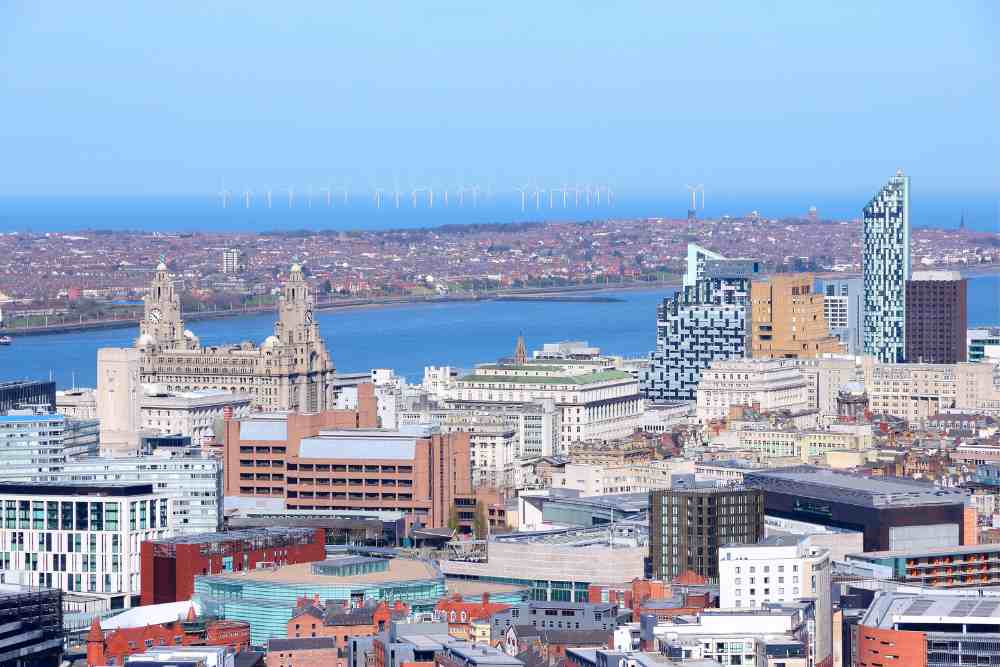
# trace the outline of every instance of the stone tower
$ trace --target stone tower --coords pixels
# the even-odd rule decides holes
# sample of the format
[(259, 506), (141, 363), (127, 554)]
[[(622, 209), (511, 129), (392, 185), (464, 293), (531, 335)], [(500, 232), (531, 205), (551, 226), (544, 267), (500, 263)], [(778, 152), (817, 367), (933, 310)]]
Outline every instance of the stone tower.
[(136, 342), (136, 346), (142, 348), (156, 347), (162, 349), (185, 348), (184, 325), (181, 315), (180, 300), (162, 257), (157, 267), (154, 279), (148, 292), (144, 299), (144, 314), (140, 324), (140, 335)]

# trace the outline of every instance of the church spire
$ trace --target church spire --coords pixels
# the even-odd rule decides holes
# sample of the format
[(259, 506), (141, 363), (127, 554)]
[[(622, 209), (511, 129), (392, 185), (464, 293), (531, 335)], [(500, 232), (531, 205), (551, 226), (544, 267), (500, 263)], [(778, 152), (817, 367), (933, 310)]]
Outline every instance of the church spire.
[(524, 338), (523, 335), (518, 335), (514, 357), (515, 364), (520, 365), (524, 365), (527, 361), (527, 356)]

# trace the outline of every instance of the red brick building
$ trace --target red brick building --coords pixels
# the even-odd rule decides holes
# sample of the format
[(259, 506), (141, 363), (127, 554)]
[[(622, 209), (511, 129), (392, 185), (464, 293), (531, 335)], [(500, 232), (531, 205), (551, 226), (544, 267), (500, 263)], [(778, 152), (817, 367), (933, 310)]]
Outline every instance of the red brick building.
[(442, 622), (448, 622), (449, 635), (458, 639), (471, 641), (473, 637), (471, 624), (475, 621), (488, 621), (492, 615), (509, 609), (511, 605), (490, 602), (488, 593), (483, 593), (481, 601), (475, 602), (466, 602), (457, 594), (450, 598), (444, 598), (438, 601), (434, 609), (435, 616)]
[[(366, 408), (358, 411), (332, 411), (311, 415), (255, 415), (226, 424), (226, 494), (281, 499), (288, 510), (393, 510), (405, 513), (407, 529), (415, 525), (436, 528), (446, 527), (453, 507), (469, 508), (460, 524), (460, 533), (471, 529), (475, 504), (472, 487), (469, 433), (442, 433), (439, 428), (425, 425), (383, 430), (374, 426), (374, 413)], [(369, 400), (359, 395), (359, 403)]]
[(286, 565), (318, 561), (325, 559), (325, 530), (313, 528), (256, 528), (228, 532), (182, 536), (160, 540), (143, 542), (141, 546), (141, 605), (149, 605), (190, 599), (194, 591), (194, 576), (254, 570), (263, 564)]
[(297, 454), (302, 439), (317, 436), (323, 429), (343, 429), (374, 428), (378, 426), (377, 407), (373, 385), (363, 384), (358, 386), (358, 410), (332, 410), (311, 414), (262, 414), (239, 420), (230, 420), (225, 423), (225, 446), (224, 453), (225, 467), (224, 490), (226, 496), (268, 497), (285, 498), (285, 470), (288, 456)]
[(338, 647), (332, 638), (322, 637), (314, 638), (275, 638), (268, 641), (265, 663), (267, 667), (332, 667), (343, 663)]
[(350, 638), (355, 637), (372, 636), (387, 629), (391, 621), (403, 619), (409, 615), (409, 608), (398, 600), (390, 607), (386, 602), (370, 603), (363, 606), (355, 607), (332, 601), (321, 604), (318, 599), (300, 599), (287, 625), (287, 638), (302, 638), (323, 637), (332, 638), (337, 646), (342, 652), (346, 651)]
[(140, 627), (122, 628), (106, 631), (102, 630), (99, 620), (95, 618), (87, 635), (87, 666), (92, 667), (100, 665), (124, 665), (127, 656), (143, 653), (154, 646), (228, 646), (238, 652), (247, 649), (250, 643), (250, 624), (240, 621), (218, 620), (201, 620), (195, 617), (193, 606), (184, 622), (178, 620), (171, 623), (146, 625)]

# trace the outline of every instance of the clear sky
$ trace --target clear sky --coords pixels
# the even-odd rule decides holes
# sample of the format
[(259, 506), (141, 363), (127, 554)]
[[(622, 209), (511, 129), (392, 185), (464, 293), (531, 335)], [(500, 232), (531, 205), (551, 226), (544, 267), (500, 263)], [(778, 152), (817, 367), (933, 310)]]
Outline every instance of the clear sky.
[(0, 0), (0, 195), (213, 193), (222, 181), (253, 185), (347, 179), (356, 184), (492, 182), (498, 187), (530, 182), (611, 181), (620, 189), (677, 189), (689, 181), (735, 191), (866, 191), (903, 166), (922, 187), (943, 192), (998, 192), (1000, 178), (1000, 2), (872, 2), (868, 0), (761, 2), (418, 1), (378, 2), (171, 1), (167, 2)]

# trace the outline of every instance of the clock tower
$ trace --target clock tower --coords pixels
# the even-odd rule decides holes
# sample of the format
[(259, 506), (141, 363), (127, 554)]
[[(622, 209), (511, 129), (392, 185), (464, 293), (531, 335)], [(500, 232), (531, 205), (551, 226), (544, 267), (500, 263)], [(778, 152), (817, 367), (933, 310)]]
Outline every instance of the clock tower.
[(179, 348), (184, 347), (184, 324), (181, 318), (180, 301), (162, 257), (156, 269), (155, 277), (148, 293), (144, 298), (144, 316), (140, 323), (140, 335), (137, 341), (137, 347), (158, 347), (162, 349)]

